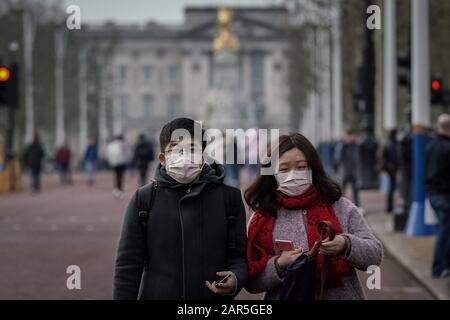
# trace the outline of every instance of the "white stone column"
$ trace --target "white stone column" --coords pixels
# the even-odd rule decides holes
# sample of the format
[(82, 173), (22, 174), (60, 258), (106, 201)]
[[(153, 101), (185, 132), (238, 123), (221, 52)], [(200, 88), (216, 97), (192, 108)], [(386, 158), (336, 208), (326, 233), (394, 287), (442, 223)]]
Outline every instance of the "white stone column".
[(99, 100), (98, 123), (98, 132), (99, 140), (98, 144), (101, 151), (103, 153), (106, 143), (108, 139), (107, 116), (106, 104), (107, 72), (107, 65), (104, 55), (102, 58), (98, 57), (103, 61), (100, 61), (100, 71), (101, 75), (100, 77)]
[(330, 30), (324, 29), (319, 32), (320, 49), (321, 55), (320, 60), (321, 88), (320, 88), (322, 115), (322, 136), (323, 142), (330, 142), (332, 139), (332, 105), (331, 96), (332, 92), (331, 83), (331, 54)]
[(412, 46), (412, 119), (413, 125), (418, 125), (426, 127), (430, 126), (430, 73), (429, 50), (429, 31), (428, 0), (412, 0), (412, 37), (413, 41)]
[(54, 39), (55, 43), (55, 96), (56, 118), (56, 124), (55, 143), (55, 147), (59, 147), (65, 140), (65, 117), (64, 94), (64, 62), (66, 47), (66, 35), (64, 30), (61, 26), (55, 31)]
[(87, 101), (87, 47), (83, 45), (80, 48), (78, 59), (79, 69), (78, 75), (79, 97), (79, 148), (80, 154), (83, 154), (85, 149), (87, 145), (88, 135), (88, 117), (87, 110), (88, 112)]
[(25, 110), (25, 143), (29, 143), (33, 140), (33, 136), (35, 131), (34, 112), (34, 94), (33, 71), (33, 53), (35, 33), (36, 28), (32, 14), (29, 10), (25, 10), (23, 14), (23, 32), (24, 54), (24, 71)]
[(430, 72), (429, 49), (429, 4), (428, 0), (412, 0), (412, 123), (413, 127), (412, 144), (412, 169), (413, 177), (412, 181), (413, 193), (413, 200), (406, 227), (406, 236), (418, 236), (431, 235), (436, 233), (437, 229), (435, 225), (428, 225), (425, 221), (425, 157), (427, 144), (429, 140), (427, 129), (430, 125)]
[(335, 3), (334, 14), (332, 26), (333, 34), (333, 138), (336, 140), (341, 139), (343, 133), (343, 129), (342, 86), (342, 70), (341, 47), (341, 0), (336, 0)]

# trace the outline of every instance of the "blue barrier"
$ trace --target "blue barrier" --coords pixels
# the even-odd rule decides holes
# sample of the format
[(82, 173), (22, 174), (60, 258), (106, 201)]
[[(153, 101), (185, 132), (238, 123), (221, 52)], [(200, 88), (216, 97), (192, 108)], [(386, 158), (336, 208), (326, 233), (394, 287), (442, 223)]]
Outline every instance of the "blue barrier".
[(433, 235), (437, 233), (437, 227), (434, 225), (429, 225), (425, 224), (425, 160), (426, 146), (430, 139), (427, 135), (417, 133), (412, 135), (413, 151), (413, 200), (405, 230), (406, 236), (411, 237)]

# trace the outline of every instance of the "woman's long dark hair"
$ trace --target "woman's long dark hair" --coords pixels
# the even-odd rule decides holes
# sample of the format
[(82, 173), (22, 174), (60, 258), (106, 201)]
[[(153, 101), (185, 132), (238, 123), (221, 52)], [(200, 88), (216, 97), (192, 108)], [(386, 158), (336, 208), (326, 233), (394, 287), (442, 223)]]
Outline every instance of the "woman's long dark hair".
[[(298, 132), (290, 135), (284, 135), (279, 137), (278, 152), (280, 157), (286, 152), (297, 147), (305, 156), (308, 165), (311, 171), (312, 169), (313, 184), (317, 189), (320, 195), (322, 202), (328, 205), (331, 205), (341, 198), (342, 192), (340, 186), (326, 174), (320, 159), (319, 155), (314, 147), (308, 139)], [(274, 175), (261, 175), (259, 171), (256, 181), (245, 191), (244, 196), (246, 202), (253, 210), (257, 210), (264, 214), (275, 215), (280, 206), (277, 197), (277, 190), (278, 186)], [(270, 167), (270, 162), (261, 166), (265, 167)]]

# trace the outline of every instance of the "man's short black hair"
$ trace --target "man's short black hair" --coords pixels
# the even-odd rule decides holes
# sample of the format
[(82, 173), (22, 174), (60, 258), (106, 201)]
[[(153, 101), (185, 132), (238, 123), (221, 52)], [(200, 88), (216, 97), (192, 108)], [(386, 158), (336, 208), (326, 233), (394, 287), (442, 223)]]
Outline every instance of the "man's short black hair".
[(192, 119), (188, 118), (176, 118), (165, 125), (162, 129), (160, 135), (160, 148), (161, 152), (164, 152), (168, 144), (170, 143), (173, 132), (178, 129), (183, 129), (187, 130), (190, 134), (193, 140), (198, 137), (194, 136), (194, 128), (197, 127), (201, 130), (201, 137), (199, 137), (202, 140), (198, 142), (200, 142), (202, 146), (202, 150), (204, 150), (207, 142), (203, 141), (204, 130), (201, 123), (197, 122)]

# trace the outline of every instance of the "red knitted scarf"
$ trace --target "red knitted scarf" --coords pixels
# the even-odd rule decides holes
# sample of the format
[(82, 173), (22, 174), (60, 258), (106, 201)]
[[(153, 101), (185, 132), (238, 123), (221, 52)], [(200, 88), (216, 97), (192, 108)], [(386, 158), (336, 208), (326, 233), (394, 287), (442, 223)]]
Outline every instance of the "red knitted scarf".
[[(316, 242), (320, 240), (320, 236), (317, 231), (317, 224), (321, 221), (330, 221), (333, 225), (337, 235), (342, 233), (342, 228), (332, 206), (324, 204), (320, 199), (320, 195), (317, 189), (313, 186), (300, 196), (294, 197), (287, 196), (278, 192), (278, 200), (283, 208), (294, 210), (298, 210), (302, 209), (307, 211), (307, 235), (309, 248), (312, 248)], [(275, 255), (273, 239), (273, 232), (276, 218), (272, 216), (256, 211), (249, 225), (248, 233), (247, 252), (247, 258), (250, 277), (255, 277), (263, 271), (269, 259)], [(341, 257), (333, 256), (330, 268), (325, 286), (330, 287), (339, 286), (341, 274), (342, 275), (352, 270), (351, 266)], [(324, 257), (320, 253), (316, 259), (318, 275), (322, 271)]]

